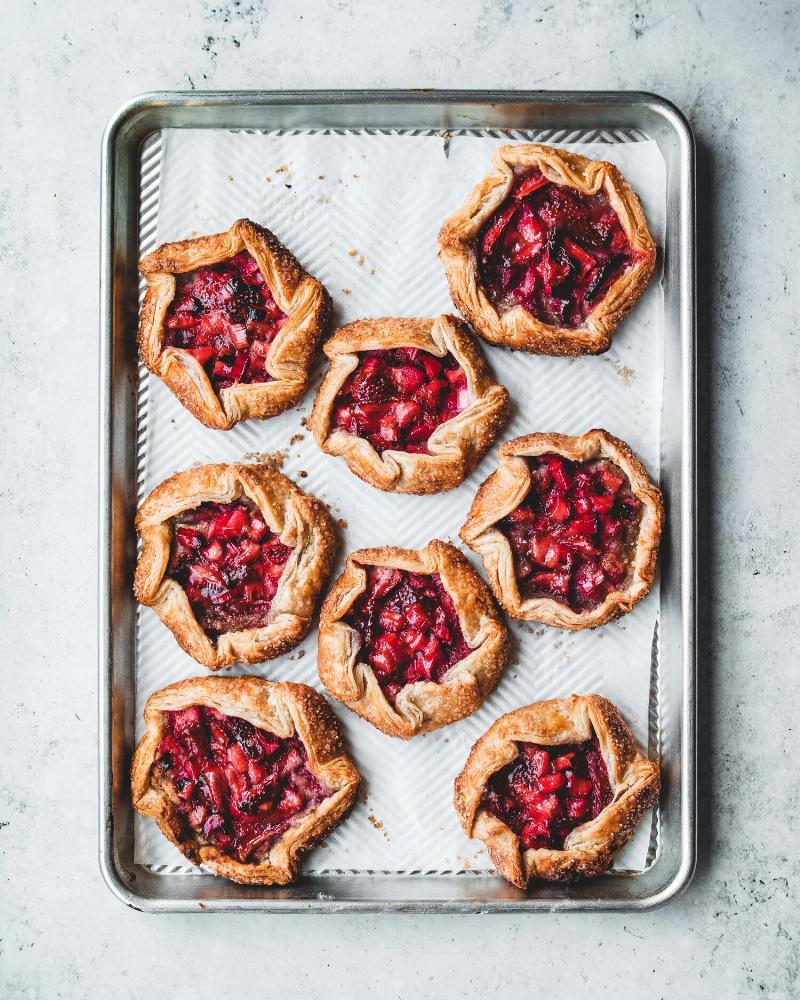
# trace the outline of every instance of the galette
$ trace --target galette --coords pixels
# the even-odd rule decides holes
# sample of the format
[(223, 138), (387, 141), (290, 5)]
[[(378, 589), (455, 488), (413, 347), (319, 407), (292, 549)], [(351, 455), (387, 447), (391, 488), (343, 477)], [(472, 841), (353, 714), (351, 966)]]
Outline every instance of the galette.
[(486, 586), (461, 553), (451, 545), (434, 539), (420, 550), (385, 547), (355, 551), (348, 557), (345, 569), (324, 602), (320, 618), (318, 662), (319, 676), (326, 688), (337, 699), (386, 734), (406, 738), (444, 726), (474, 713), (497, 685), (505, 665), (509, 646), (508, 634)]
[(440, 254), (455, 305), (481, 336), (491, 343), (538, 354), (557, 355), (599, 354), (609, 348), (614, 331), (642, 294), (653, 272), (657, 252), (638, 199), (615, 165), (539, 144), (503, 145), (495, 155), (491, 172), (472, 190), (464, 205), (443, 223), (439, 236)]
[(493, 381), (484, 358), (466, 324), (451, 315), (443, 315), (433, 319), (387, 318), (357, 321), (339, 329), (323, 348), (331, 362), (316, 396), (309, 426), (319, 447), (329, 454), (343, 457), (351, 471), (375, 488), (396, 493), (431, 494), (456, 488), (493, 443), (508, 416), (508, 390)]
[(475, 744), (455, 784), (455, 808), (466, 835), (483, 841), (499, 875), (522, 889), (533, 879), (563, 882), (601, 874), (611, 867), (614, 857), (630, 839), (646, 811), (657, 802), (660, 782), (658, 765), (643, 757), (624, 719), (611, 701), (593, 694), (539, 702), (501, 716)]
[(308, 633), (319, 594), (330, 573), (336, 540), (330, 515), (321, 501), (305, 493), (271, 465), (215, 464), (179, 472), (156, 487), (142, 503), (136, 515), (136, 530), (143, 541), (135, 572), (134, 591), (139, 602), (154, 609), (187, 653), (213, 670), (236, 663), (259, 663), (294, 648)]
[(663, 505), (660, 491), (627, 444), (598, 428), (577, 437), (542, 433), (526, 435), (504, 443), (499, 450), (499, 468), (480, 487), (459, 535), (481, 557), (494, 595), (513, 617), (574, 630), (599, 626), (627, 612), (649, 592), (654, 576), (663, 519)]
[(300, 684), (271, 682), (255, 677), (223, 678), (204, 677), (174, 683), (148, 697), (144, 712), (146, 731), (134, 754), (131, 782), (133, 805), (143, 815), (154, 818), (163, 833), (192, 863), (203, 866), (216, 874), (240, 883), (284, 884), (298, 877), (301, 853), (328, 834), (345, 816), (354, 803), (360, 780), (358, 771), (342, 747), (337, 722), (327, 702), (313, 688)]
[(321, 283), (309, 275), (270, 231), (241, 218), (226, 232), (163, 245), (143, 258), (138, 268), (148, 283), (137, 336), (143, 364), (164, 382), (187, 409), (207, 427), (227, 430), (241, 420), (270, 418), (294, 405), (308, 388), (310, 365), (331, 312), (330, 299)]

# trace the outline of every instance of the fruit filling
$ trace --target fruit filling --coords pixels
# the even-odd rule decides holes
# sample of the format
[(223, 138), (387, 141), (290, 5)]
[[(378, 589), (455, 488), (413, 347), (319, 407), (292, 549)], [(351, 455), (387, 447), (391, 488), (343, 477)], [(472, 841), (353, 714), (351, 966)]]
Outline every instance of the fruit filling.
[(166, 731), (156, 751), (154, 770), (169, 787), (172, 798), (190, 828), (206, 843), (215, 846), (242, 862), (260, 860), (296, 817), (316, 807), (328, 794), (316, 776), (308, 769), (306, 748), (298, 738), (283, 739), (240, 718), (224, 715), (212, 707), (192, 706), (182, 710), (165, 712)]
[(182, 512), (175, 520), (173, 542), (168, 574), (183, 587), (199, 625), (214, 639), (221, 633), (261, 627), (268, 622), (271, 603), (292, 550), (280, 542), (279, 537), (268, 528), (261, 513), (252, 501), (243, 498), (230, 503), (204, 503), (196, 508)]
[(388, 449), (424, 454), (428, 454), (428, 440), (436, 428), (465, 409), (469, 402), (466, 374), (451, 353), (441, 358), (415, 347), (400, 347), (388, 350), (377, 350), (364, 352), (355, 371), (350, 375), (336, 397), (333, 413), (333, 421), (336, 427), (351, 434), (367, 439), (379, 454)]
[(543, 323), (578, 329), (616, 279), (635, 262), (636, 254), (605, 191), (588, 196), (571, 187), (551, 182), (538, 170), (518, 173), (512, 192), (487, 222), (479, 234), (477, 247), (481, 282), (493, 303), (502, 310), (521, 305)]
[(531, 743), (520, 743), (520, 754), (515, 760), (490, 778), (482, 793), (481, 805), (509, 826), (517, 835), (526, 849), (563, 849), (566, 838), (572, 829), (596, 817), (613, 800), (607, 769), (595, 737), (583, 743), (545, 747)]
[(165, 315), (163, 345), (185, 349), (201, 363), (216, 391), (241, 383), (264, 383), (272, 379), (265, 366), (272, 342), (287, 318), (276, 303), (257, 263), (248, 252), (243, 251), (229, 260), (177, 276), (175, 296)]
[(530, 459), (531, 488), (523, 502), (496, 525), (508, 539), (512, 551), (518, 587), (523, 597), (548, 597), (566, 604), (576, 611), (589, 610), (603, 602), (609, 593), (624, 586), (633, 561), (641, 516), (641, 503), (632, 492), (627, 477), (614, 463), (604, 459), (576, 463), (554, 453)]
[(367, 567), (367, 587), (353, 606), (344, 620), (360, 634), (362, 651), (387, 699), (393, 703), (402, 687), (420, 681), (439, 682), (447, 671), (472, 652), (464, 638), (455, 607), (438, 574), (423, 575), (388, 567)]

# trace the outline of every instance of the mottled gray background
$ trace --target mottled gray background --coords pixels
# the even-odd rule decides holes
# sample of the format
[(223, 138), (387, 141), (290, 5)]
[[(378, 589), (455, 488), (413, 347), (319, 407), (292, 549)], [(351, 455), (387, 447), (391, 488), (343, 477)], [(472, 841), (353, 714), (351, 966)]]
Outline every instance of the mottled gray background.
[[(1, 470), (0, 655), (4, 723), (0, 729), (0, 996), (5, 997), (387, 996), (794, 997), (798, 992), (798, 784), (795, 721), (798, 714), (796, 490), (798, 483), (798, 161), (800, 16), (793, 3), (566, 0), (559, 2), (334, 2), (66, 3), (6, 1), (2, 6), (0, 189)], [(647, 88), (672, 100), (687, 114), (698, 138), (701, 284), (700, 347), (701, 605), (700, 686), (700, 859), (696, 880), (683, 898), (645, 916), (445, 917), (145, 916), (124, 908), (102, 884), (96, 861), (95, 593), (98, 240), (100, 136), (107, 119), (124, 99), (150, 89), (327, 87)]]

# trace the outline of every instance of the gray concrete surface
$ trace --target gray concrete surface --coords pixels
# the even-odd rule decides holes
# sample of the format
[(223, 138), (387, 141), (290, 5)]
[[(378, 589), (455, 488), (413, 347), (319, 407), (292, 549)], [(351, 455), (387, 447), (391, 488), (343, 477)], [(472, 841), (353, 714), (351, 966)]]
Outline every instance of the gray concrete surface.
[[(797, 641), (798, 577), (794, 491), (798, 486), (798, 134), (800, 130), (800, 19), (796, 5), (775, 3), (581, 0), (370, 4), (361, 0), (59, 3), (6, 0), (2, 12), (0, 200), (1, 467), (0, 650), (3, 720), (0, 730), (0, 996), (5, 997), (430, 997), (793, 997), (798, 995)], [(681, 106), (698, 136), (701, 282), (700, 347), (701, 568), (700, 861), (694, 884), (680, 900), (646, 916), (410, 917), (144, 916), (121, 907), (101, 881), (96, 862), (95, 588), (99, 141), (106, 120), (122, 101), (146, 89), (328, 87), (646, 88)]]

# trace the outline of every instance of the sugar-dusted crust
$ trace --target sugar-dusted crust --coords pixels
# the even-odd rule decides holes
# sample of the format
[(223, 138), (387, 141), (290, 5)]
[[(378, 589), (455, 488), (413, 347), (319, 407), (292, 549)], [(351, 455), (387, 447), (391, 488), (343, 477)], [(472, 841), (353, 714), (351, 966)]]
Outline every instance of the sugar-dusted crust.
[[(649, 592), (654, 577), (664, 515), (661, 493), (628, 445), (603, 429), (592, 429), (578, 437), (546, 433), (525, 435), (504, 443), (499, 450), (499, 468), (479, 488), (460, 533), (461, 539), (481, 557), (494, 594), (511, 616), (573, 630), (596, 627), (626, 613)], [(507, 538), (494, 525), (519, 505), (529, 491), (531, 480), (527, 457), (553, 452), (575, 461), (586, 461), (605, 457), (618, 466), (628, 479), (633, 494), (641, 501), (642, 509), (639, 531), (629, 572), (619, 589), (609, 593), (604, 601), (593, 609), (579, 612), (558, 601), (543, 597), (523, 598), (518, 588), (511, 548)]]
[[(471, 192), (463, 206), (444, 221), (439, 234), (440, 257), (445, 269), (453, 302), (481, 336), (491, 343), (539, 354), (563, 356), (601, 353), (609, 349), (614, 331), (645, 289), (655, 265), (656, 249), (638, 199), (618, 169), (611, 163), (594, 160), (556, 148), (537, 144), (500, 146), (493, 159), (493, 168)], [(593, 195), (604, 189), (638, 257), (634, 264), (614, 282), (587, 318), (583, 328), (573, 329), (543, 323), (520, 305), (500, 313), (487, 296), (480, 283), (475, 241), (483, 225), (508, 196), (515, 181), (515, 169), (538, 168), (551, 182), (570, 186), (587, 195)]]
[[(525, 888), (533, 877), (558, 882), (599, 875), (609, 869), (617, 852), (628, 842), (645, 812), (657, 801), (660, 783), (658, 766), (642, 756), (624, 719), (611, 701), (597, 695), (573, 696), (569, 698), (539, 702), (501, 716), (474, 745), (464, 767), (455, 781), (454, 805), (466, 835), (483, 841), (499, 874), (518, 887)], [(480, 806), (481, 795), (489, 778), (519, 756), (518, 742), (529, 742), (547, 746), (586, 741), (596, 735), (607, 768), (613, 797), (612, 802), (594, 819), (575, 828), (568, 835), (563, 850), (523, 849), (518, 836), (501, 820)]]
[[(187, 653), (213, 670), (236, 663), (258, 663), (275, 657), (297, 645), (308, 633), (319, 593), (330, 573), (336, 542), (331, 517), (321, 501), (307, 494), (271, 465), (218, 464), (197, 467), (175, 474), (155, 488), (142, 503), (136, 515), (136, 529), (143, 542), (135, 571), (134, 591), (139, 602), (153, 608)], [(271, 605), (269, 622), (261, 628), (224, 633), (213, 641), (198, 623), (186, 594), (178, 582), (167, 576), (175, 516), (204, 502), (230, 502), (241, 497), (248, 498), (259, 508), (269, 528), (279, 536), (282, 543), (293, 548)]]
[[(330, 298), (323, 285), (304, 271), (290, 251), (269, 231), (246, 219), (239, 219), (226, 232), (162, 245), (142, 259), (138, 268), (147, 281), (147, 291), (141, 312), (138, 339), (141, 358), (148, 369), (164, 381), (184, 406), (206, 426), (217, 429), (229, 429), (239, 421), (253, 418), (264, 419), (282, 412), (296, 403), (308, 388), (312, 359), (331, 314)], [(246, 249), (256, 261), (277, 304), (288, 318), (272, 343), (265, 367), (274, 380), (263, 383), (242, 383), (223, 389), (217, 394), (202, 366), (188, 351), (173, 346), (162, 349), (164, 316), (176, 293), (175, 275), (225, 261)]]
[[(177, 682), (149, 696), (143, 713), (147, 729), (137, 748), (132, 763), (131, 782), (133, 805), (142, 814), (154, 818), (163, 834), (193, 863), (203, 865), (219, 875), (240, 883), (285, 884), (298, 877), (301, 854), (333, 829), (345, 816), (354, 803), (360, 779), (358, 771), (342, 747), (336, 718), (327, 702), (314, 689), (302, 684), (274, 682), (250, 676), (234, 678), (201, 677)], [(237, 716), (282, 738), (300, 737), (308, 754), (308, 767), (330, 794), (314, 809), (299, 817), (276, 841), (265, 858), (256, 863), (241, 863), (213, 845), (205, 844), (185, 822), (173, 801), (168, 786), (153, 773), (154, 757), (165, 730), (164, 713), (195, 705), (209, 706), (226, 715)]]
[[(315, 399), (309, 426), (319, 447), (330, 454), (343, 457), (354, 474), (376, 488), (391, 492), (422, 494), (438, 493), (457, 487), (494, 442), (508, 417), (508, 394), (505, 387), (494, 382), (482, 353), (464, 322), (450, 314), (434, 318), (386, 318), (361, 320), (342, 327), (323, 345), (330, 364)], [(359, 351), (396, 348), (403, 346), (418, 347), (439, 357), (451, 352), (465, 371), (472, 401), (463, 412), (438, 426), (429, 439), (430, 456), (389, 450), (379, 455), (369, 442), (332, 426), (332, 412), (336, 396), (348, 377), (357, 368)]]
[[(412, 550), (386, 546), (355, 551), (348, 557), (345, 570), (333, 586), (323, 605), (320, 618), (318, 668), (321, 681), (333, 696), (388, 735), (406, 738), (441, 727), (473, 714), (497, 685), (506, 662), (509, 646), (508, 632), (484, 583), (463, 555), (450, 544), (433, 539), (424, 549)], [(422, 681), (407, 685), (398, 693), (394, 707), (385, 697), (370, 666), (359, 658), (360, 640), (357, 632), (342, 620), (366, 586), (366, 566), (387, 566), (424, 574), (438, 573), (455, 606), (465, 640), (473, 651), (448, 671), (439, 682)]]

